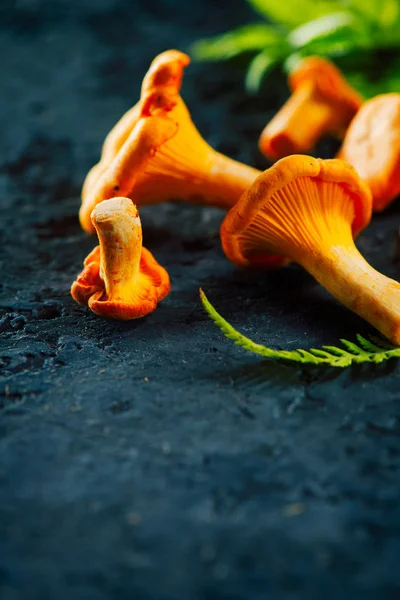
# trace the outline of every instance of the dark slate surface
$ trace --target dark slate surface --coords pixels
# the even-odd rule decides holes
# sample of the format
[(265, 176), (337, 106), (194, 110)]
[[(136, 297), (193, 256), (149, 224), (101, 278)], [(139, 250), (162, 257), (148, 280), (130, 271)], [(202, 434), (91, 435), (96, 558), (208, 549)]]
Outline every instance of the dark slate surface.
[[(348, 369), (344, 372), (308, 370), (262, 362), (224, 339), (201, 310), (197, 289), (202, 286), (218, 310), (249, 336), (282, 347), (335, 343), (339, 337), (371, 332), (370, 328), (327, 296), (307, 275), (294, 267), (271, 274), (240, 273), (224, 259), (217, 236), (221, 212), (173, 204), (142, 210), (145, 243), (171, 274), (172, 293), (153, 315), (137, 322), (115, 323), (102, 320), (71, 301), (69, 287), (95, 241), (80, 230), (77, 218), (80, 186), (87, 170), (97, 159), (103, 137), (123, 112), (137, 99), (142, 76), (155, 53), (172, 46), (185, 50), (193, 39), (221, 31), (256, 18), (242, 0), (181, 2), (112, 0), (3, 0), (0, 13), (1, 99), (1, 187), (0, 486), (0, 596), (2, 600), (133, 600), (398, 599), (400, 595), (400, 536), (399, 479), (400, 453), (399, 365), (394, 361), (377, 367)], [(221, 65), (192, 65), (186, 72), (183, 93), (201, 133), (217, 149), (262, 168), (267, 164), (257, 151), (257, 134), (287, 93), (278, 74), (256, 100), (243, 95), (240, 63)], [(396, 278), (400, 266), (394, 259), (398, 214), (396, 207), (375, 219), (358, 244), (373, 265)]]

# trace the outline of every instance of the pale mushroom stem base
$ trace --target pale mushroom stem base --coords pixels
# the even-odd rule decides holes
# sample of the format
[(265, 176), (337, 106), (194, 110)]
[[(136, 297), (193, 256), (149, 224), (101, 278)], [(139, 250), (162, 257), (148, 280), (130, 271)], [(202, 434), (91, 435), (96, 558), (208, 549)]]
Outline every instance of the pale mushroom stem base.
[(310, 260), (306, 258), (301, 261), (302, 266), (326, 289), (344, 305), (364, 319), (377, 329), (395, 345), (400, 345), (400, 284), (378, 272), (370, 266), (354, 245), (337, 245), (330, 248), (329, 252), (319, 253)]
[(100, 275), (104, 282), (107, 298), (119, 298), (124, 296), (127, 290), (134, 289), (134, 285), (139, 273), (139, 267), (142, 248), (142, 231), (139, 217), (135, 206), (128, 202), (130, 220), (118, 219), (126, 204), (118, 205), (118, 198), (116, 204), (118, 210), (113, 211), (101, 210), (104, 205), (98, 205), (97, 212), (93, 212), (93, 221), (96, 227), (100, 245)]

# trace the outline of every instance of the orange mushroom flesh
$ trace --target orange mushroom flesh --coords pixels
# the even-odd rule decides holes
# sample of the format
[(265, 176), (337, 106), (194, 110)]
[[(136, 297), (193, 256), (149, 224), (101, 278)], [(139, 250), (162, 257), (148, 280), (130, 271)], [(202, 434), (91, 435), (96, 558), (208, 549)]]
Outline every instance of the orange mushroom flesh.
[(89, 173), (83, 188), (80, 221), (86, 231), (93, 232), (90, 214), (97, 203), (119, 194), (131, 198), (136, 205), (152, 204), (174, 199), (180, 199), (202, 204), (207, 204), (229, 209), (261, 172), (229, 158), (211, 148), (200, 135), (192, 121), (189, 112), (179, 94), (184, 67), (189, 63), (189, 56), (175, 50), (163, 53), (155, 59), (143, 82), (140, 101), (120, 122), (109, 135), (104, 145), (101, 161)]
[(351, 163), (356, 169), (361, 178), (366, 182), (372, 191), (373, 199), (373, 210), (378, 212), (383, 210), (400, 192), (400, 93), (395, 93), (380, 95), (366, 102), (361, 108), (351, 123), (339, 152), (338, 157)]
[(259, 147), (262, 153), (273, 161), (292, 154), (309, 152), (324, 134), (332, 134), (342, 138), (351, 120), (359, 109), (362, 103), (362, 97), (346, 83), (341, 73), (330, 61), (317, 57), (311, 57), (303, 60), (297, 68), (293, 70), (289, 76), (289, 83), (292, 93), (290, 98), (265, 128), (260, 136)]
[(92, 213), (91, 218), (99, 239), (99, 246), (94, 249), (85, 260), (84, 269), (72, 286), (71, 293), (74, 299), (81, 304), (87, 304), (92, 311), (101, 316), (121, 320), (129, 320), (142, 317), (154, 311), (158, 303), (166, 297), (170, 289), (169, 274), (157, 262), (149, 251), (142, 247), (142, 229), (137, 207), (127, 198), (118, 197), (98, 204)]
[(360, 179), (352, 166), (338, 159), (324, 160), (294, 155), (280, 160), (271, 168), (262, 174), (227, 215), (221, 227), (221, 239), (226, 256), (234, 263), (243, 266), (269, 267), (272, 258), (275, 264), (277, 255), (293, 260), (302, 266), (322, 285), (345, 306), (359, 315), (375, 327), (395, 344), (400, 344), (400, 284), (379, 273), (368, 264), (354, 245), (353, 239), (370, 221), (372, 200), (370, 190)]
[[(169, 50), (158, 55), (153, 61), (142, 83), (142, 96), (147, 98), (157, 94), (159, 90), (163, 89), (163, 99), (167, 101), (170, 89), (172, 97), (171, 106), (174, 106), (176, 88), (180, 88), (184, 68), (190, 61), (188, 57), (179, 51)], [(86, 177), (82, 191), (83, 200), (90, 190), (115, 157), (127, 139), (140, 118), (142, 105), (142, 101), (140, 100), (125, 113), (105, 138), (99, 163), (93, 166)]]

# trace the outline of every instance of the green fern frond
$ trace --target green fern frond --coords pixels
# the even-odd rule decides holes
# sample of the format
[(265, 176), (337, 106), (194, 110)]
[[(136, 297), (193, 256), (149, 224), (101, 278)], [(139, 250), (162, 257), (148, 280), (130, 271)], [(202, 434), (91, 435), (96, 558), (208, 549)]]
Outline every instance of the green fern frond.
[(359, 334), (355, 334), (360, 344), (364, 350), (364, 351), (371, 352), (379, 352), (383, 349), (381, 347), (368, 340)]
[(237, 345), (248, 351), (272, 360), (282, 360), (296, 363), (318, 365), (325, 365), (342, 368), (355, 364), (368, 363), (380, 363), (391, 358), (400, 358), (400, 347), (392, 346), (389, 342), (375, 336), (368, 340), (359, 334), (356, 335), (358, 344), (344, 339), (339, 340), (344, 348), (333, 346), (323, 346), (321, 350), (316, 348), (289, 350), (276, 350), (256, 343), (239, 332), (219, 314), (209, 301), (202, 289), (200, 289), (200, 298), (206, 312), (218, 328)]
[(245, 81), (245, 87), (248, 93), (253, 94), (257, 93), (259, 90), (263, 79), (267, 72), (279, 62), (279, 55), (267, 49), (256, 55), (251, 62), (247, 70)]
[(285, 45), (285, 39), (279, 29), (268, 24), (256, 23), (242, 26), (232, 31), (210, 38), (198, 40), (191, 47), (191, 53), (196, 59), (203, 60), (212, 61), (231, 58), (245, 52), (258, 52), (271, 48), (278, 48)]
[[(242, 26), (208, 39), (200, 40), (191, 46), (191, 53), (196, 59), (211, 61), (230, 59), (246, 52), (250, 61), (245, 81), (247, 91), (252, 94), (259, 91), (261, 82), (272, 67), (283, 66), (284, 70), (291, 69), (293, 64), (307, 56), (317, 55), (337, 61), (350, 84), (368, 99), (378, 94), (398, 91), (400, 81), (398, 51), (400, 47), (400, 0), (247, 0), (254, 10), (267, 21)], [(385, 54), (385, 59), (373, 55), (374, 50)]]

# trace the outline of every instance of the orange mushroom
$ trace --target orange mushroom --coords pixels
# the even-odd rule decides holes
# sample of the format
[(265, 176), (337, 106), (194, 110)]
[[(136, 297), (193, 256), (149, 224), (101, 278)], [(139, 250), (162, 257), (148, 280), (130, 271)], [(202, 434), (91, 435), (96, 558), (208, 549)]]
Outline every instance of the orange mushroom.
[(157, 304), (169, 294), (170, 284), (168, 273), (157, 262), (149, 251), (142, 247), (142, 229), (138, 212), (134, 204), (127, 198), (119, 197), (99, 203), (90, 215), (98, 236), (100, 245), (89, 254), (84, 263), (84, 269), (72, 286), (71, 293), (74, 299), (81, 304), (87, 304), (91, 310), (100, 316), (122, 320), (129, 320), (142, 317), (155, 310)]
[(372, 191), (374, 211), (382, 211), (400, 192), (400, 93), (391, 93), (377, 96), (366, 102), (361, 108), (351, 123), (339, 152), (338, 157), (351, 163), (356, 169), (361, 178), (366, 182)]
[(311, 57), (303, 60), (297, 68), (293, 70), (289, 76), (289, 85), (292, 91), (292, 96), (264, 129), (260, 137), (259, 146), (261, 152), (271, 159), (275, 160), (291, 154), (300, 153), (305, 153), (311, 150), (322, 136), (329, 133), (343, 137), (347, 127), (362, 104), (362, 97), (346, 83), (341, 73), (330, 61), (317, 57)]
[(226, 256), (237, 265), (267, 267), (277, 263), (276, 255), (291, 259), (303, 267), (334, 296), (347, 307), (365, 319), (396, 344), (400, 344), (400, 284), (379, 273), (368, 264), (354, 245), (353, 238), (370, 222), (372, 200), (370, 190), (360, 179), (352, 166), (338, 159), (324, 160), (298, 155), (293, 155), (280, 160), (261, 175), (226, 216), (221, 227), (221, 239)]
[[(153, 61), (142, 83), (142, 96), (151, 97), (161, 90), (163, 91), (163, 99), (159, 99), (160, 104), (162, 100), (167, 101), (170, 93), (172, 97), (170, 106), (173, 107), (175, 102), (176, 89), (180, 89), (184, 68), (190, 61), (189, 57), (178, 51), (170, 50), (159, 54)], [(125, 113), (105, 138), (99, 163), (93, 166), (86, 177), (82, 191), (83, 200), (89, 191), (110, 164), (126, 141), (141, 116), (142, 100), (140, 100)]]
[(116, 193), (129, 197), (138, 205), (151, 204), (173, 199), (182, 199), (198, 203), (230, 208), (261, 172), (229, 158), (211, 148), (199, 134), (179, 93), (184, 68), (189, 62), (189, 56), (175, 50), (170, 50), (160, 55), (154, 60), (148, 73), (144, 79), (139, 103), (126, 114), (106, 138), (100, 162), (89, 172), (83, 188), (79, 222), (86, 231), (93, 232), (90, 214), (98, 202), (113, 197)]

